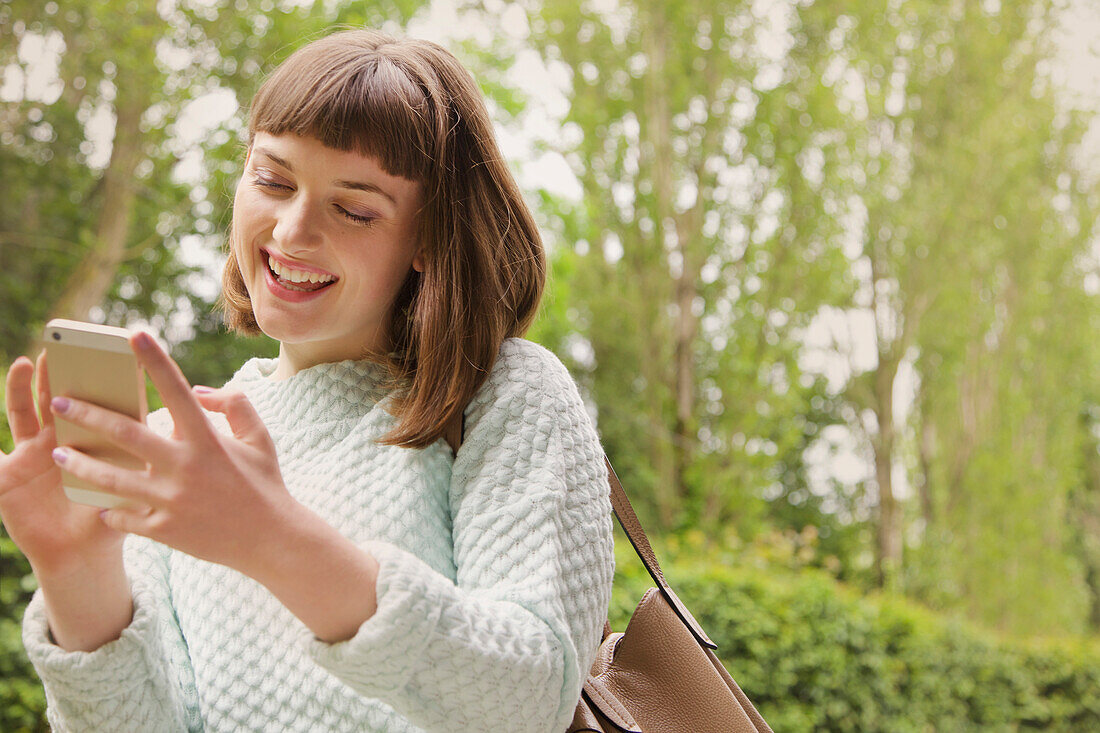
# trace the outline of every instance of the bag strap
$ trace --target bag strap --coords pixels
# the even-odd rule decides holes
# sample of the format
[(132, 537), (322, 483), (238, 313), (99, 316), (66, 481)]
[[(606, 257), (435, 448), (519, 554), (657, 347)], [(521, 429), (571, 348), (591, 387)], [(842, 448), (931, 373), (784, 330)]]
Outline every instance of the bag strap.
[[(641, 561), (661, 592), (682, 621), (689, 629), (702, 646), (715, 650), (718, 646), (712, 642), (686, 607), (668, 585), (645, 532), (641, 525), (623, 488), (608, 458), (605, 453), (605, 464), (607, 468), (611, 503), (615, 516)], [(456, 456), (464, 437), (464, 413), (461, 413), (445, 427), (444, 436)], [(605, 624), (605, 638), (610, 632), (610, 626)]]
[(712, 642), (686, 607), (668, 585), (647, 537), (618, 478), (605, 453), (605, 462), (608, 472), (608, 478), (612, 507), (615, 515), (636, 553), (661, 592), (669, 602), (673, 609), (702, 646), (715, 650), (718, 646)]

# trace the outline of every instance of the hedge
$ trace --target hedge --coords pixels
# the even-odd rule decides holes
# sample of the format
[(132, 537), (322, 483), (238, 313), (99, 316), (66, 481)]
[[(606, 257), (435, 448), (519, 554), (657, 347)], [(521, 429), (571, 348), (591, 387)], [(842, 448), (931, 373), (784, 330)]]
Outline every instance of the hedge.
[(33, 582), (28, 566), (11, 541), (0, 527), (0, 731), (16, 733), (45, 731), (49, 730), (44, 717), (45, 701), (42, 686), (25, 655), (22, 643), (19, 622)]
[[(721, 564), (718, 553), (701, 552), (692, 558), (682, 551), (665, 569), (667, 579), (718, 647), (717, 654), (775, 731), (889, 731), (893, 733), (936, 731), (1100, 730), (1100, 645), (1094, 640), (1016, 641), (996, 638), (993, 634), (950, 621), (899, 597), (861, 598), (820, 570), (804, 569), (797, 573)], [(617, 542), (618, 566), (610, 616), (613, 629), (623, 630), (639, 598), (653, 583), (625, 541)], [(659, 558), (669, 554), (667, 548), (657, 547)]]

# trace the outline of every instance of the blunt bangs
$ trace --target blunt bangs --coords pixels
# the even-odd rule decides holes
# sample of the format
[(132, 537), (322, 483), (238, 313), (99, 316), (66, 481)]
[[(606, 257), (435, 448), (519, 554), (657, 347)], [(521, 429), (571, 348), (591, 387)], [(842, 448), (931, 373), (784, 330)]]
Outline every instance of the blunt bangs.
[[(426, 91), (413, 82), (399, 64), (409, 62), (400, 52), (400, 43), (380, 34), (362, 33), (355, 36), (340, 34), (321, 39), (304, 47), (290, 56), (264, 83), (254, 98), (250, 111), (249, 142), (257, 131), (278, 135), (289, 133), (314, 138), (333, 149), (354, 152), (376, 158), (388, 174), (423, 182), (429, 175), (434, 145), (432, 104)], [(385, 52), (390, 48), (397, 52), (390, 55)]]

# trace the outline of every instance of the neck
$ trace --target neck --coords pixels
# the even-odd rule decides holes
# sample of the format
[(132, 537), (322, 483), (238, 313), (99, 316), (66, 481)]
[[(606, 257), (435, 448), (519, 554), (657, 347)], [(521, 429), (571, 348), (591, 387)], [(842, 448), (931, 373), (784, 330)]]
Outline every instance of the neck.
[(328, 355), (323, 351), (315, 348), (302, 348), (307, 345), (280, 343), (279, 355), (276, 368), (269, 378), (273, 381), (278, 381), (290, 378), (303, 370), (322, 363), (341, 361), (347, 358), (356, 358), (352, 356), (338, 356), (334, 354)]
[(276, 368), (269, 378), (271, 381), (280, 381), (293, 376), (303, 369), (311, 365), (302, 365), (289, 356), (287, 349), (285, 344), (281, 344)]
[[(276, 368), (269, 378), (272, 382), (287, 379), (303, 370), (319, 364), (363, 359), (372, 353), (372, 346), (362, 345), (354, 349), (335, 347), (315, 342), (296, 344), (281, 342)], [(386, 351), (377, 350), (380, 355)]]

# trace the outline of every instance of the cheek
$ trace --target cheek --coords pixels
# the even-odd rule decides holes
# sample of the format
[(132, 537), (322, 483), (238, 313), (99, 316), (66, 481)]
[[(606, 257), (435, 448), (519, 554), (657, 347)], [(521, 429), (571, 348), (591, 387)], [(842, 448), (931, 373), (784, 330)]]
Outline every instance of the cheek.
[(386, 308), (392, 301), (400, 287), (399, 274), (376, 260), (368, 262), (357, 260), (344, 260), (343, 265), (345, 276), (344, 287), (342, 291), (350, 306), (363, 312), (378, 313)]
[(255, 273), (259, 266), (257, 260), (248, 251), (242, 251), (239, 241), (234, 244), (232, 255), (236, 258), (237, 264), (243, 280), (247, 289), (251, 290), (251, 282)]
[(233, 205), (234, 214), (246, 228), (254, 234), (275, 216), (279, 209), (279, 204), (270, 197), (254, 187), (242, 182), (235, 190)]
[(237, 258), (239, 267), (246, 278), (262, 265), (262, 256), (258, 250), (259, 238), (263, 233), (263, 223), (266, 217), (264, 213), (264, 202), (257, 200), (255, 196), (238, 188), (234, 200), (232, 241), (234, 254)]
[(409, 259), (399, 252), (376, 252), (371, 256), (361, 256), (356, 259), (353, 266), (357, 272), (362, 273), (361, 280), (370, 292), (392, 294), (399, 290), (412, 268)]
[(238, 218), (244, 217), (254, 204), (249, 199), (249, 195), (244, 182), (243, 178), (235, 189), (233, 201), (233, 210), (234, 216)]
[(262, 268), (266, 267), (261, 253), (254, 247), (250, 245), (250, 241), (245, 231), (238, 222), (234, 224), (234, 232), (231, 236), (231, 251), (230, 255), (236, 259), (238, 269), (247, 289), (252, 290), (252, 282), (258, 276), (262, 276)]

